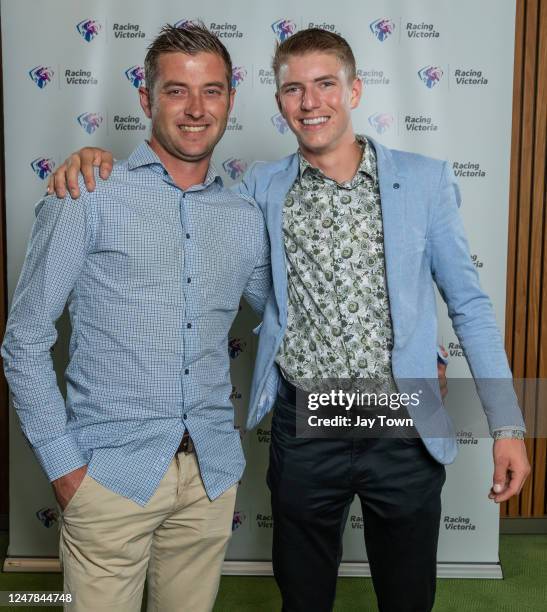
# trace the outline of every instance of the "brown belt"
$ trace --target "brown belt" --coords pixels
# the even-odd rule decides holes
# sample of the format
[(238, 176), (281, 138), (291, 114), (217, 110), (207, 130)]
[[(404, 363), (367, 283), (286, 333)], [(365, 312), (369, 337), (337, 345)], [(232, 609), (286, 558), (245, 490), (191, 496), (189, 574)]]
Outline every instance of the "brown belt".
[(178, 447), (175, 454), (182, 452), (186, 454), (193, 453), (194, 451), (194, 445), (192, 440), (189, 434), (188, 430), (186, 430)]

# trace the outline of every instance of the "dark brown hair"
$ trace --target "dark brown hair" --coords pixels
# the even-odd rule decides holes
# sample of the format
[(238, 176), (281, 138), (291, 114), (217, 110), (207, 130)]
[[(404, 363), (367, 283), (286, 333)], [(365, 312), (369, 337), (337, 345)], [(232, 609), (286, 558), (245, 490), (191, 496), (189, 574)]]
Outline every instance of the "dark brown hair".
[(144, 65), (146, 85), (151, 95), (157, 78), (158, 59), (161, 54), (180, 52), (190, 55), (194, 55), (203, 52), (217, 54), (224, 62), (226, 69), (226, 77), (229, 89), (231, 88), (232, 72), (232, 62), (229, 52), (219, 39), (207, 29), (203, 23), (189, 23), (177, 28), (171, 25), (164, 25), (159, 34), (148, 47)]
[(282, 65), (287, 61), (290, 56), (297, 55), (302, 55), (312, 52), (316, 52), (331, 53), (337, 57), (346, 71), (349, 80), (356, 79), (356, 64), (353, 52), (346, 40), (341, 35), (317, 28), (309, 28), (304, 30), (299, 31), (282, 42), (277, 44), (272, 62), (272, 67), (274, 71), (277, 85), (279, 86), (279, 72)]

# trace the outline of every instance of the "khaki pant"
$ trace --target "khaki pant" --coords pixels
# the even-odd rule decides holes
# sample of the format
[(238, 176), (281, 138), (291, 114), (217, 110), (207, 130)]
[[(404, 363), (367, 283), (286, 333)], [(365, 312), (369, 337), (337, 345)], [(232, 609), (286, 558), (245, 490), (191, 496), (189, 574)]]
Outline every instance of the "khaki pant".
[(212, 609), (218, 589), (222, 564), (231, 531), (237, 484), (212, 502), (207, 497), (200, 475), (195, 454), (180, 453), (172, 462), (153, 497), (144, 507), (109, 490), (87, 475), (63, 512), (60, 539), (60, 555), (63, 568), (65, 592), (70, 592), (74, 600), (64, 608), (73, 612), (140, 612), (145, 578), (148, 579), (148, 612), (204, 612)]

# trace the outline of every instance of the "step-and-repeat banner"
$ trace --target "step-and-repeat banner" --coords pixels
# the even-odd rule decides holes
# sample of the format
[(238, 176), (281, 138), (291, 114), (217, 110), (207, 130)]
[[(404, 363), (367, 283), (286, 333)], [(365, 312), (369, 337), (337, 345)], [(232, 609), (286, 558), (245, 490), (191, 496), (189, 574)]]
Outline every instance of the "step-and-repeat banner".
[[(355, 131), (367, 133), (389, 146), (447, 159), (451, 161), (463, 194), (462, 212), (473, 254), (484, 288), (491, 295), (499, 325), (503, 328), (504, 318), (515, 0), (418, 0), (377, 0), (373, 2), (310, 0), (291, 1), (241, 0), (229, 4), (216, 0), (191, 4), (173, 0), (96, 0), (89, 2), (66, 0), (1, 0), (6, 155), (8, 280), (11, 298), (21, 268), (34, 215), (34, 204), (44, 192), (46, 179), (69, 152), (90, 144), (113, 150), (117, 158), (126, 157), (148, 134), (148, 123), (139, 106), (137, 89), (144, 81), (143, 63), (146, 47), (163, 24), (201, 20), (227, 45), (234, 61), (233, 84), (237, 92), (234, 110), (214, 159), (228, 184), (238, 180), (250, 162), (257, 159), (272, 160), (294, 151), (296, 143), (274, 102), (274, 77), (270, 64), (274, 45), (300, 29), (314, 26), (343, 34), (352, 45), (364, 88), (363, 102), (354, 113)], [(439, 563), (498, 563), (498, 508), (486, 498), (492, 478), (491, 445), (480, 408), (473, 396), (463, 403), (454, 391), (447, 402), (456, 410), (470, 411), (464, 428), (458, 431), (459, 458), (449, 469), (443, 495)], [(16, 415), (11, 413), (10, 556), (52, 557), (57, 555), (57, 518), (51, 488), (20, 431)], [(271, 423), (267, 420), (243, 436), (248, 465), (238, 495), (228, 559), (254, 562), (270, 560), (272, 517), (265, 479)], [(233, 398), (239, 424), (244, 424), (255, 345), (250, 329), (255, 322), (245, 305), (233, 327), (228, 348), (233, 367)], [(361, 507), (352, 504), (344, 536), (344, 562), (366, 561)], [(450, 354), (449, 376), (471, 376), (441, 300), (439, 338)], [(61, 384), (66, 355), (67, 324), (61, 320), (61, 338), (54, 350)]]

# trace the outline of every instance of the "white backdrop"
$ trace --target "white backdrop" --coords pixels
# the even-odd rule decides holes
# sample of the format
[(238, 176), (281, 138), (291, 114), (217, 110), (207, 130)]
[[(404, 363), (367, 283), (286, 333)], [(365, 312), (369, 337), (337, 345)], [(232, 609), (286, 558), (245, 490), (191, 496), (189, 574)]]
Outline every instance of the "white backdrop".
[[(204, 0), (187, 11), (179, 0), (94, 0), (1, 0), (2, 22), (7, 193), (8, 281), (11, 298), (20, 271), (34, 214), (33, 205), (45, 190), (45, 178), (69, 152), (87, 144), (112, 149), (118, 158), (127, 156), (148, 133), (147, 121), (139, 106), (136, 87), (141, 82), (145, 48), (164, 23), (201, 19), (226, 43), (233, 57), (236, 102), (226, 135), (217, 148), (214, 161), (231, 184), (253, 159), (275, 159), (295, 150), (295, 141), (276, 111), (270, 62), (275, 40), (312, 25), (342, 33), (353, 46), (364, 88), (363, 102), (354, 114), (355, 129), (372, 135), (387, 145), (451, 160), (465, 199), (462, 211), (473, 254), (484, 288), (492, 297), (499, 325), (503, 328), (504, 317), (515, 0), (415, 0), (377, 0), (370, 2), (311, 0), (289, 1), (241, 0), (228, 4), (217, 0)], [(474, 399), (464, 406), (475, 416), (459, 434), (460, 456), (449, 469), (444, 494), (439, 553), (440, 573), (455, 575), (498, 575), (498, 510), (486, 497), (491, 481), (491, 442), (483, 437), (486, 426)], [(57, 555), (57, 533), (52, 492), (11, 414), (10, 556), (51, 557)], [(255, 565), (231, 565), (244, 572), (267, 568), (257, 562), (270, 560), (271, 512), (265, 478), (270, 427), (267, 420), (244, 437), (248, 465), (239, 493), (228, 560), (253, 561)], [(249, 332), (252, 318), (245, 307), (232, 329), (233, 395), (239, 422), (243, 424), (255, 344)], [(344, 538), (344, 562), (366, 561), (360, 507), (352, 505)], [(446, 315), (441, 316), (439, 338), (450, 351), (450, 376), (470, 376)], [(61, 341), (55, 352), (60, 371), (67, 354)], [(366, 565), (344, 565), (345, 571), (366, 571)], [(457, 410), (462, 406), (453, 393), (449, 402)]]

